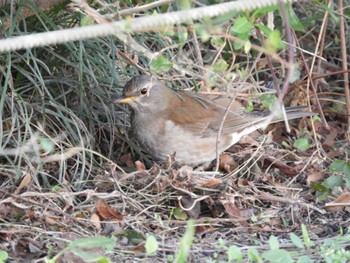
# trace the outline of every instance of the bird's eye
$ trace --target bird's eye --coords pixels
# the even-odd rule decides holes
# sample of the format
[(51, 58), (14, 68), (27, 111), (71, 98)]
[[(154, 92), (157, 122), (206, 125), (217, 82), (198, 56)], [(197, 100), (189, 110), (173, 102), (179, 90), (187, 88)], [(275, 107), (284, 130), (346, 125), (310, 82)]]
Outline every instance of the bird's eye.
[(142, 90), (141, 88), (140, 94), (142, 95), (146, 95), (148, 93), (148, 89), (144, 88)]

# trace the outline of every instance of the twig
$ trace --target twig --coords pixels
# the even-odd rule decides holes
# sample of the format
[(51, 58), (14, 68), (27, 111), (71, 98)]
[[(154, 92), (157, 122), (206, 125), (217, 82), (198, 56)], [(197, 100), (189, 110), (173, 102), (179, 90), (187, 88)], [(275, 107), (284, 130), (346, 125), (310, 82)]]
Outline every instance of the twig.
[(343, 0), (338, 0), (338, 5), (340, 17), (339, 24), (340, 34), (341, 54), (342, 68), (344, 71), (343, 75), (345, 94), (346, 100), (346, 104), (348, 127), (348, 140), (350, 140), (350, 98), (349, 83), (349, 79), (347, 62), (346, 41), (345, 36), (344, 15), (343, 4)]

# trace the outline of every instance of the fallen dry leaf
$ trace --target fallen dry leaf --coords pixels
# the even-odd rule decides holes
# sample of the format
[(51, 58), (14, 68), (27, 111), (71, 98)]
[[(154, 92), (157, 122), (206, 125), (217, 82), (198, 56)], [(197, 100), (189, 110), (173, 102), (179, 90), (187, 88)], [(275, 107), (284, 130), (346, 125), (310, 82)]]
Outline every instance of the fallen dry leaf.
[(145, 252), (145, 243), (141, 243), (140, 245), (136, 246), (133, 248), (132, 249), (133, 252), (137, 253), (141, 253)]
[(307, 185), (311, 185), (312, 182), (317, 182), (321, 180), (325, 177), (326, 173), (321, 171), (322, 172), (313, 172), (309, 174), (306, 181), (307, 183)]
[(231, 155), (227, 154), (228, 153), (223, 153), (220, 157), (220, 169), (221, 169), (227, 172), (231, 172), (237, 169), (238, 165)]
[(60, 219), (60, 217), (56, 216), (46, 216), (45, 219), (45, 223), (48, 225), (60, 225), (58, 221), (55, 219)]
[(144, 164), (140, 161), (136, 161), (135, 164), (135, 166), (138, 171), (142, 171), (146, 170), (146, 168)]
[(22, 189), (28, 186), (31, 182), (31, 175), (28, 173), (26, 173), (26, 174), (23, 178), (20, 184), (14, 192), (14, 194), (17, 194), (15, 195), (19, 194)]
[(229, 200), (224, 200), (220, 203), (222, 203), (226, 211), (231, 218), (240, 218), (241, 216), (240, 211), (237, 207), (233, 201)]
[(97, 203), (96, 201), (96, 206), (98, 214), (105, 220), (122, 220), (124, 217), (124, 215), (116, 211), (106, 203), (106, 201), (102, 199), (98, 199)]
[(325, 204), (325, 210), (328, 212), (338, 212), (342, 210), (345, 207), (347, 211), (350, 211), (350, 193), (342, 193), (341, 195), (332, 202)]
[(123, 154), (120, 158), (121, 165), (122, 164), (126, 164), (127, 167), (134, 167), (134, 164), (132, 158), (131, 153), (126, 153), (128, 154)]
[(264, 160), (265, 161), (270, 165), (273, 167), (280, 169), (281, 172), (287, 175), (294, 175), (298, 174), (300, 169), (295, 168), (297, 167), (291, 167), (287, 165), (281, 161), (271, 156), (263, 156), (265, 157)]
[(208, 181), (202, 184), (201, 187), (210, 188), (216, 187), (222, 184), (222, 181), (220, 180), (218, 180), (214, 178), (212, 179), (211, 179)]
[(96, 214), (98, 213), (92, 213), (90, 217), (90, 219), (92, 223), (97, 230), (100, 230), (101, 228), (101, 224), (100, 217)]

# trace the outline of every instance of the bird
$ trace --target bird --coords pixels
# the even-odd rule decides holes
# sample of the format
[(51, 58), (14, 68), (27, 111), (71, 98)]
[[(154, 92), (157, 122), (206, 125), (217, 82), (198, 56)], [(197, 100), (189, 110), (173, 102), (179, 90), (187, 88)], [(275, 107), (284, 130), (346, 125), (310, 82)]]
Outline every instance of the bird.
[[(152, 76), (146, 75), (140, 75), (133, 78), (127, 82), (123, 89), (123, 96), (114, 101), (119, 104), (128, 104), (131, 108), (131, 127), (137, 140), (143, 149), (150, 154), (154, 161), (163, 161), (170, 155), (175, 154), (175, 159), (178, 163), (190, 165), (198, 165), (208, 163), (217, 158), (217, 152), (221, 153), (238, 142), (244, 136), (265, 127), (269, 124), (284, 120), (283, 114), (275, 115), (268, 111), (258, 112), (260, 111), (247, 112), (240, 102), (227, 96), (196, 93), (176, 90), (167, 87), (164, 82)], [(312, 115), (315, 113), (303, 111), (304, 106), (286, 108), (287, 119), (293, 119)]]

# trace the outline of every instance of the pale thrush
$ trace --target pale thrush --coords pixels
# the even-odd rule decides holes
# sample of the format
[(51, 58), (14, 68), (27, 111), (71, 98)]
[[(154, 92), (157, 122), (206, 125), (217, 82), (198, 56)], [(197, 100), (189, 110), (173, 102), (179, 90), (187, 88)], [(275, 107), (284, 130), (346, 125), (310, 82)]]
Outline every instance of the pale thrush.
[[(220, 153), (239, 141), (242, 137), (258, 129), (264, 128), (267, 124), (281, 121), (284, 117), (274, 115), (269, 119), (270, 111), (258, 112), (247, 112), (238, 101), (232, 101), (231, 108), (227, 109), (232, 99), (227, 97), (214, 95), (189, 93), (182, 91), (175, 91), (169, 88), (162, 82), (150, 76), (143, 75), (131, 79), (125, 86), (123, 90), (123, 98), (115, 100), (119, 103), (128, 103), (132, 109), (131, 124), (138, 142), (155, 160), (163, 160), (169, 155), (175, 153), (175, 160), (181, 163), (195, 165), (209, 162), (216, 158), (216, 147), (218, 141), (218, 152)], [(301, 111), (302, 107), (286, 108), (287, 119), (293, 119), (306, 116), (312, 116), (314, 113)], [(221, 126), (220, 137), (218, 135)], [(225, 113), (227, 114), (223, 121)]]

